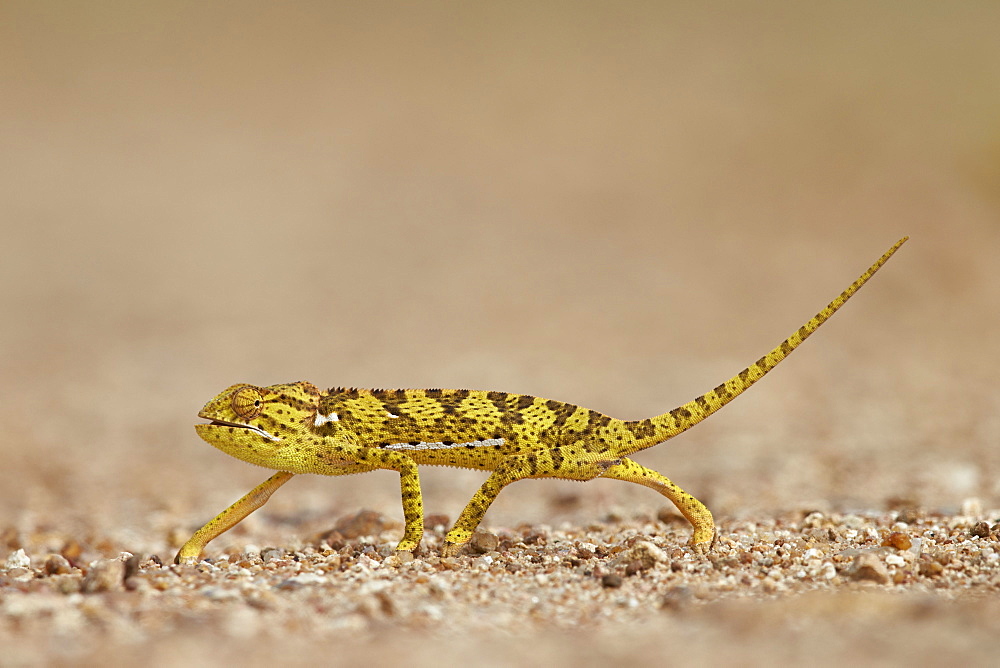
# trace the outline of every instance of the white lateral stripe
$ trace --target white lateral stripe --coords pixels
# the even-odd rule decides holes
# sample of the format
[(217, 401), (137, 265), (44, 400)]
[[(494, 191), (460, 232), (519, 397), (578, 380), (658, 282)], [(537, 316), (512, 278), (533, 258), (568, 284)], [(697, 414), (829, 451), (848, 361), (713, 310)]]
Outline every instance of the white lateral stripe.
[(318, 412), (314, 421), (314, 426), (318, 427), (326, 423), (339, 421), (339, 417), (337, 413), (332, 412), (328, 415), (323, 415)]
[(383, 448), (387, 450), (403, 451), (426, 450), (449, 449), (469, 447), (486, 447), (501, 446), (504, 442), (503, 438), (489, 439), (460, 443), (451, 443), (447, 444), (438, 442), (400, 443), (387, 445)]
[(248, 426), (248, 428), (255, 432), (272, 441), (276, 442), (283, 440), (279, 437), (275, 436), (264, 430), (253, 426)]

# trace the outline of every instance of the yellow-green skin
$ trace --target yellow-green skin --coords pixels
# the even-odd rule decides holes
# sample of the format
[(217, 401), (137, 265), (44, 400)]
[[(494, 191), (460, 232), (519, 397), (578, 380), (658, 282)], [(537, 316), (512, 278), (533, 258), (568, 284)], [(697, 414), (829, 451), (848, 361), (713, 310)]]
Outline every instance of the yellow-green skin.
[(632, 454), (662, 442), (686, 430), (713, 414), (760, 379), (817, 329), (863, 285), (905, 241), (904, 237), (828, 306), (764, 357), (707, 393), (658, 417), (626, 422), (575, 405), (530, 396), (489, 391), (332, 389), (324, 392), (307, 382), (260, 387), (245, 384), (233, 385), (208, 403), (198, 415), (210, 421), (195, 428), (206, 442), (239, 459), (278, 471), (271, 477), (199, 530), (178, 552), (177, 563), (196, 562), (206, 544), (265, 503), (271, 494), (295, 474), (345, 475), (387, 468), (399, 472), (406, 531), (396, 550), (408, 553), (417, 547), (423, 534), (423, 505), (417, 465), (441, 465), (492, 471), (446, 535), (443, 554), (455, 555), (469, 539), (498, 493), (507, 485), (520, 479), (548, 477), (582, 481), (603, 477), (637, 483), (656, 490), (672, 501), (693, 526), (691, 545), (700, 554), (710, 549), (715, 536), (714, 520), (707, 507), (665, 477), (627, 458)]

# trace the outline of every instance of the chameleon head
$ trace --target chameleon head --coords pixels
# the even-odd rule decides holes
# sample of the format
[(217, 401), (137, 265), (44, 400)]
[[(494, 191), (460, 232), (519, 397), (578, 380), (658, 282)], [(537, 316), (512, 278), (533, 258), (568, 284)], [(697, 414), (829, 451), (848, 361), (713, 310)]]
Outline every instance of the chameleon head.
[(220, 450), (239, 459), (273, 469), (296, 471), (300, 441), (309, 437), (308, 427), (315, 417), (321, 392), (307, 381), (266, 387), (241, 384), (231, 386), (207, 403), (198, 415), (210, 422), (194, 426), (201, 438)]

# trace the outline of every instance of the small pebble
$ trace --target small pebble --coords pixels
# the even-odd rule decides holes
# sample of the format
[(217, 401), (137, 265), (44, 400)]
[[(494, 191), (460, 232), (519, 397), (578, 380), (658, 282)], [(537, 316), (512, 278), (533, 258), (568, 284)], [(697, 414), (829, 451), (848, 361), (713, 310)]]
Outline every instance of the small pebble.
[(879, 584), (887, 584), (890, 580), (890, 576), (887, 568), (884, 563), (880, 560), (876, 554), (869, 552), (865, 552), (858, 555), (853, 562), (850, 573), (851, 578), (858, 581), (870, 581)]
[(314, 573), (303, 573), (287, 579), (278, 585), (279, 588), (293, 588), (308, 585), (314, 585), (323, 583), (327, 581), (327, 577)]
[(895, 566), (897, 567), (904, 566), (906, 562), (903, 557), (897, 554), (888, 554), (885, 558), (885, 563), (890, 566)]
[(897, 521), (911, 525), (915, 523), (919, 520), (920, 515), (918, 507), (915, 505), (909, 505), (911, 506), (906, 506), (900, 509), (897, 515)]
[(658, 563), (670, 561), (667, 554), (661, 549), (649, 541), (638, 541), (629, 548), (618, 555), (614, 561), (617, 564), (631, 565), (634, 561), (639, 563), (635, 570), (643, 570), (652, 568)]
[(44, 566), (45, 573), (49, 575), (66, 574), (71, 571), (71, 566), (66, 558), (59, 554), (50, 554), (46, 559)]
[(125, 566), (123, 562), (117, 559), (109, 559), (107, 560), (99, 560), (91, 563), (88, 571), (81, 584), (81, 593), (96, 593), (120, 589), (123, 585)]
[(335, 530), (345, 538), (352, 539), (364, 536), (375, 536), (394, 524), (380, 513), (375, 511), (364, 509), (353, 515), (341, 518), (335, 526)]
[(72, 563), (77, 562), (82, 555), (83, 549), (79, 542), (74, 539), (69, 539), (63, 546), (60, 552), (64, 557)]
[(921, 561), (919, 569), (919, 575), (927, 577), (934, 577), (938, 576), (943, 572), (944, 568), (941, 564), (935, 561)]
[(907, 534), (900, 532), (891, 532), (881, 543), (882, 546), (891, 547), (904, 551), (910, 549), (912, 542), (910, 538)]
[(970, 530), (970, 534), (977, 537), (982, 538), (988, 538), (990, 535), (990, 525), (986, 522), (977, 522)]
[(123, 579), (126, 580), (132, 577), (138, 573), (141, 560), (141, 555), (133, 555), (130, 553), (122, 553), (130, 555), (123, 561), (125, 565), (123, 575)]
[(30, 559), (25, 553), (24, 549), (18, 549), (9, 555), (5, 563), (5, 569), (30, 569)]
[(601, 581), (602, 586), (606, 588), (618, 588), (622, 586), (623, 582), (622, 576), (616, 573), (609, 573), (602, 576)]
[(496, 551), (499, 545), (499, 538), (495, 534), (487, 532), (477, 531), (473, 535), (469, 543), (469, 547), (474, 554), (484, 554), (489, 552)]
[(625, 576), (632, 576), (642, 571), (647, 569), (643, 562), (639, 560), (633, 560), (626, 565), (625, 572)]
[(261, 551), (261, 558), (264, 562), (281, 560), (285, 555), (285, 551), (279, 548), (269, 547)]

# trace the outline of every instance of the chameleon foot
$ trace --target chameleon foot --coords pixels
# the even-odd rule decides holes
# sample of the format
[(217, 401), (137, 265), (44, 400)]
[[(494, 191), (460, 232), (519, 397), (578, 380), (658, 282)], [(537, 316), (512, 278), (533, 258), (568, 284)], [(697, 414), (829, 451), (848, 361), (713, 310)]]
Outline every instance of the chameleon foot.
[(465, 542), (456, 544), (446, 541), (443, 546), (441, 552), (442, 557), (454, 557), (459, 555), (462, 551), (466, 544)]
[(202, 551), (202, 545), (200, 541), (195, 541), (193, 538), (180, 548), (174, 559), (173, 563), (181, 565), (190, 565), (198, 563), (201, 559)]
[(404, 537), (398, 544), (395, 550), (395, 554), (406, 553), (413, 553), (419, 545), (422, 536), (418, 535), (414, 538), (410, 537)]
[(705, 540), (697, 542), (692, 538), (689, 544), (692, 549), (697, 555), (704, 556), (708, 555), (714, 548), (718, 538), (718, 532), (714, 530), (710, 540)]

